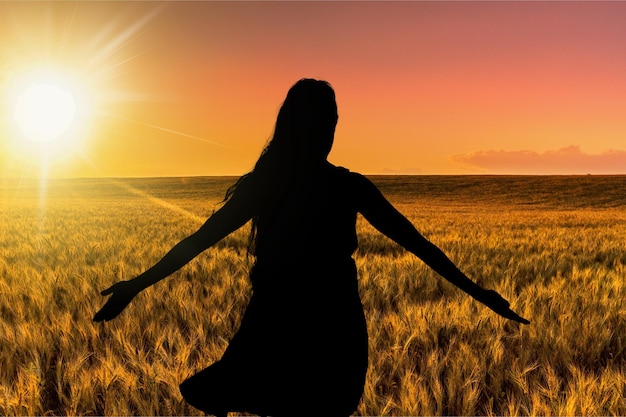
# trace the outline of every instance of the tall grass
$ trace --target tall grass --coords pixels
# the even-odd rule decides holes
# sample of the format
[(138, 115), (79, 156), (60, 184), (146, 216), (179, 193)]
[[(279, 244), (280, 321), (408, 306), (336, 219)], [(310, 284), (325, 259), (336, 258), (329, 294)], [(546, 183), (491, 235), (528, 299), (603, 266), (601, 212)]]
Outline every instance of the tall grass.
[[(364, 396), (357, 412), (361, 415), (626, 415), (626, 179), (622, 177), (375, 177), (382, 190), (425, 236), (443, 249), (467, 274), (484, 286), (501, 292), (519, 313), (533, 322), (525, 327), (499, 317), (459, 291), (360, 219), (358, 226), (360, 247), (355, 256), (370, 338), (370, 360)], [(247, 231), (245, 227), (207, 251), (176, 274), (139, 295), (123, 314), (110, 323), (92, 323), (91, 318), (104, 301), (98, 292), (117, 280), (131, 278), (155, 263), (174, 243), (195, 230), (217, 205), (232, 178), (195, 178), (187, 179), (103, 180), (57, 180), (42, 187), (36, 183), (0, 180), (0, 415), (198, 415), (198, 411), (183, 403), (177, 385), (188, 376), (219, 359), (239, 323), (251, 290), (246, 276), (252, 259), (246, 256)]]

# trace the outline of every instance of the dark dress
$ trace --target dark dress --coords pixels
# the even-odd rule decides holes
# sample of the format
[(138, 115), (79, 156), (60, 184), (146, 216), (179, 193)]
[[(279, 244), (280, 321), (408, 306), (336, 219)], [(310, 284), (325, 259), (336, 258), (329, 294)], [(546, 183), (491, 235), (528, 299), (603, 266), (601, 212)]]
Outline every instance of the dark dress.
[(181, 393), (190, 404), (209, 413), (216, 414), (232, 411), (242, 411), (266, 415), (349, 415), (355, 411), (363, 391), (367, 366), (367, 330), (362, 306), (358, 292), (356, 266), (351, 256), (356, 248), (356, 211), (353, 185), (356, 174), (327, 164), (316, 177), (282, 204), (287, 210), (273, 210), (276, 215), (259, 219), (255, 263), (250, 275), (253, 292), (239, 328), (220, 360), (181, 384)]

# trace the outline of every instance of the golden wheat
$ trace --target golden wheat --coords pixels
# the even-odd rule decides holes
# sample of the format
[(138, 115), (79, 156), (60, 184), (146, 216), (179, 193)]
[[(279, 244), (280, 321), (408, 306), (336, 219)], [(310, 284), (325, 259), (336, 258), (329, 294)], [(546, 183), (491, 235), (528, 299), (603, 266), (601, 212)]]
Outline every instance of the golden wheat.
[[(362, 415), (626, 415), (626, 206), (623, 177), (379, 177), (374, 179), (394, 204), (430, 239), (481, 285), (501, 292), (519, 313), (533, 322), (527, 327), (504, 320), (460, 292), (360, 219), (358, 226), (360, 247), (355, 256), (370, 338), (370, 362), (364, 395), (357, 412)], [(131, 278), (156, 262), (176, 242), (196, 229), (216, 206), (232, 178), (195, 178), (187, 179), (101, 180), (57, 180), (45, 185), (0, 180), (0, 415), (195, 415), (200, 413), (183, 402), (177, 387), (184, 378), (219, 359), (236, 328), (249, 296), (248, 269), (252, 260), (246, 255), (247, 231), (245, 227), (207, 251), (169, 279), (140, 294), (124, 313), (110, 323), (92, 323), (92, 316), (104, 301), (98, 292), (117, 280)]]

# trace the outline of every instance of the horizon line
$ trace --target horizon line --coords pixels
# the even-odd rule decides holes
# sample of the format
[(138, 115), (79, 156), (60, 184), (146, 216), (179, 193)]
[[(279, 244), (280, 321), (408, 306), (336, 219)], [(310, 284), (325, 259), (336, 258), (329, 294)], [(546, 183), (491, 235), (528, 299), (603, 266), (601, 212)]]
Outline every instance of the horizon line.
[[(452, 174), (430, 173), (360, 173), (368, 177), (421, 177), (435, 176), (446, 177), (530, 177), (613, 177), (626, 176), (626, 173), (605, 173), (597, 174), (587, 173), (583, 174), (561, 173), (458, 173)], [(197, 178), (238, 178), (245, 174), (238, 175), (232, 174), (217, 174), (215, 175), (168, 175), (128, 176), (64, 176), (43, 178), (39, 177), (0, 177), (1, 181), (10, 180), (18, 180), (16, 181), (33, 180), (42, 181), (57, 180), (120, 179), (174, 179)]]

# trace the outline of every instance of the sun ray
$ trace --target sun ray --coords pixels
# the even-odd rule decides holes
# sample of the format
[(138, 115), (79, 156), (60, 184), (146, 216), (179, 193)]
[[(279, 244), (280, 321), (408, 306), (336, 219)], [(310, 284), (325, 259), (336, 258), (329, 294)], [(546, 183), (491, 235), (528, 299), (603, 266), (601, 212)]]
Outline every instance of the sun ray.
[(185, 137), (206, 143), (217, 146), (230, 149), (237, 149), (235, 147), (190, 134), (176, 130), (167, 128), (149, 123), (133, 119), (116, 114), (110, 113), (106, 113), (110, 116), (155, 129), (180, 136)]
[(160, 13), (165, 6), (162, 4), (145, 14), (131, 25), (125, 29), (114, 38), (108, 41), (106, 45), (99, 47), (86, 64), (88, 68), (99, 68), (107, 59), (133, 40), (140, 30), (144, 28), (148, 23)]
[(107, 181), (114, 184), (119, 187), (124, 189), (129, 192), (140, 197), (142, 197), (154, 204), (187, 217), (199, 223), (203, 223), (206, 219), (172, 203), (166, 201), (160, 198), (153, 196), (146, 192), (136, 188), (119, 180), (114, 179), (107, 179)]
[[(75, 119), (84, 121), (79, 129), (72, 130), (72, 139), (33, 145), (23, 141), (23, 131), (15, 130), (8, 135), (14, 139), (11, 151), (16, 156), (10, 165), (15, 169), (19, 161), (31, 163), (40, 167), (39, 177), (53, 176), (55, 172), (46, 172), (62, 166), (60, 158), (64, 160), (77, 157), (86, 152), (88, 141), (103, 140), (103, 132), (108, 129), (106, 119), (114, 118), (124, 121), (127, 126), (147, 128), (223, 148), (238, 149), (223, 143), (167, 126), (146, 122), (133, 117), (132, 111), (114, 114), (110, 110), (118, 103), (128, 103), (136, 101), (157, 101), (167, 99), (144, 91), (133, 91), (113, 83), (111, 79), (124, 74), (125, 65), (155, 50), (156, 46), (143, 44), (141, 39), (146, 29), (168, 5), (164, 3), (153, 6), (134, 8), (124, 8), (125, 12), (118, 13), (78, 42), (74, 42), (75, 36), (81, 29), (81, 22), (77, 20), (83, 5), (74, 3), (60, 9), (49, 4), (38, 13), (38, 30), (27, 32), (19, 24), (20, 14), (11, 13), (7, 16), (9, 23), (13, 22), (15, 39), (17, 39), (17, 51), (4, 50), (10, 70), (2, 75), (14, 86), (16, 80), (22, 83), (18, 89), (23, 91), (25, 87), (23, 80), (38, 71), (48, 75), (52, 74), (73, 79), (71, 88), (60, 87), (75, 95), (77, 114)], [(50, 152), (45, 162), (41, 153)], [(88, 115), (78, 114), (78, 109), (85, 110)], [(16, 124), (12, 121), (6, 127), (11, 128)], [(117, 130), (125, 131), (127, 127), (121, 127)], [(19, 91), (12, 96), (20, 96)], [(73, 139), (80, 135), (79, 141)], [(140, 16), (134, 13), (140, 11)]]
[(114, 178), (107, 177), (93, 160), (88, 155), (83, 155), (83, 159), (96, 171), (99, 172), (99, 176), (109, 183), (125, 190), (130, 193), (143, 198), (158, 206), (162, 207), (168, 210), (182, 215), (187, 218), (191, 219), (198, 223), (204, 223), (206, 218), (189, 211), (177, 205), (160, 198), (154, 196), (145, 191), (136, 188), (124, 182)]
[(63, 33), (61, 44), (61, 49), (64, 49), (67, 44), (67, 42), (70, 37), (70, 35), (76, 14), (77, 6), (78, 6), (78, 2), (74, 2), (72, 10), (72, 13), (69, 19), (69, 21), (65, 26)]
[(90, 78), (94, 80), (99, 80), (106, 79), (105, 74), (111, 73), (112, 71), (121, 66), (153, 50), (153, 47), (145, 50), (131, 56), (125, 59), (119, 61), (109, 66), (97, 71), (90, 73)]
[[(163, 3), (145, 8), (125, 8), (126, 12), (119, 13), (85, 39), (75, 42), (75, 36), (81, 5), (75, 2), (66, 6), (49, 3), (38, 9), (31, 19), (38, 19), (34, 30), (24, 31), (24, 16), (19, 9), (8, 9), (2, 20), (8, 23), (8, 29), (14, 39), (0, 54), (2, 73), (0, 79), (6, 92), (5, 126), (11, 152), (14, 156), (10, 164), (12, 170), (19, 169), (17, 164), (36, 164), (42, 169), (36, 174), (31, 170), (31, 176), (48, 177), (48, 169), (58, 165), (58, 158), (67, 159), (80, 153), (89, 136), (98, 137), (96, 131), (105, 127), (101, 124), (105, 109), (112, 103), (151, 99), (146, 94), (135, 93), (117, 89), (106, 80), (119, 74), (124, 65), (152, 51), (152, 47), (137, 49), (138, 39), (146, 28), (167, 6)], [(77, 113), (71, 121), (70, 100), (64, 100), (64, 106), (53, 106), (52, 102), (62, 95), (65, 99), (71, 93)], [(65, 118), (73, 129), (62, 134), (62, 140), (56, 138), (63, 132), (62, 125), (53, 130)], [(65, 105), (67, 117), (54, 117)], [(49, 90), (46, 95), (50, 100), (37, 100), (34, 96), (42, 97), (44, 90)], [(24, 140), (25, 136), (38, 139), (33, 143)], [(213, 143), (205, 139), (194, 136), (195, 140)], [(47, 161), (42, 160), (42, 154), (47, 152)]]

